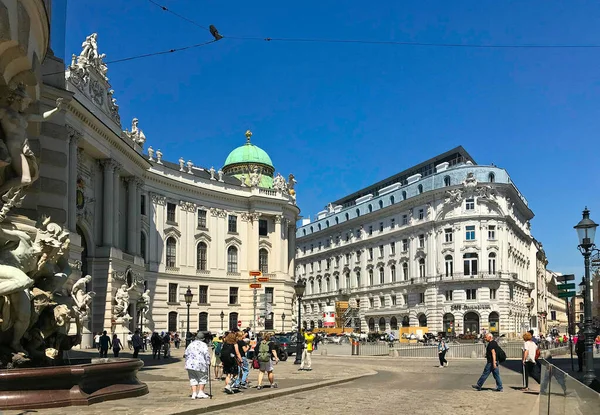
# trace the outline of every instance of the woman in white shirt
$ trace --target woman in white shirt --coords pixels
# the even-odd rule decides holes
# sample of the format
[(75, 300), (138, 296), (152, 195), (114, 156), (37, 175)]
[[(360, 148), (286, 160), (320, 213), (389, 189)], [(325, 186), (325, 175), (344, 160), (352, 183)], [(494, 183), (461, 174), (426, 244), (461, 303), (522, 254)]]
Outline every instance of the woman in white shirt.
[(535, 368), (536, 364), (535, 356), (536, 357), (537, 346), (532, 340), (532, 336), (528, 331), (523, 335), (523, 339), (525, 342), (523, 348), (523, 357), (522, 361), (524, 366), (524, 383), (525, 387), (521, 390), (525, 391), (529, 391), (529, 378), (533, 376), (533, 372)]

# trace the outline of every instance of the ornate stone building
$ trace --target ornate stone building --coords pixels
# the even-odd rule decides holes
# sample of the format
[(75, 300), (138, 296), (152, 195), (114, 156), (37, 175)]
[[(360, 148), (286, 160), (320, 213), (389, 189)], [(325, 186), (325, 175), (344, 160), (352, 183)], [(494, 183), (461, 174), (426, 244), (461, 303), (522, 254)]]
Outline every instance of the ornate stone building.
[(320, 326), (324, 307), (348, 303), (348, 309), (338, 308), (342, 324), (366, 331), (395, 330), (402, 326), (427, 326), (430, 331), (459, 334), (478, 333), (484, 330), (502, 334), (518, 333), (535, 323), (532, 294), (536, 281), (536, 259), (529, 221), (534, 217), (526, 200), (505, 170), (495, 166), (478, 166), (461, 146), (332, 203), (311, 222), (306, 220), (297, 232), (297, 275), (307, 280), (307, 292), (304, 301), (303, 325)]

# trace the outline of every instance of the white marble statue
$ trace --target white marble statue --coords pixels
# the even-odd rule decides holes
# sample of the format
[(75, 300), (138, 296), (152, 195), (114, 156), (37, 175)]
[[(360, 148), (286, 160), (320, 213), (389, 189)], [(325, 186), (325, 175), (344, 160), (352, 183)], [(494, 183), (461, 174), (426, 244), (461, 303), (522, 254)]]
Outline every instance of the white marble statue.
[(87, 36), (85, 40), (82, 44), (82, 51), (79, 56), (80, 59), (91, 63), (96, 62), (99, 56), (98, 54), (97, 39), (97, 33), (92, 33), (91, 35)]
[(179, 163), (179, 170), (180, 172), (184, 172), (185, 170), (185, 159), (184, 161), (183, 157), (180, 157), (178, 161)]
[(162, 164), (162, 158), (163, 154), (159, 148), (157, 151), (156, 149), (156, 160), (157, 164)]
[(87, 276), (81, 278), (72, 285), (71, 292), (71, 296), (73, 299), (77, 308), (82, 311), (86, 309), (86, 294), (88, 294), (87, 289), (87, 284), (91, 282), (92, 278), (90, 275), (85, 275)]
[(142, 314), (145, 318), (150, 308), (150, 290), (147, 290), (143, 293), (142, 293), (138, 302), (138, 309)]
[(209, 169), (210, 176), (210, 180), (216, 180), (215, 177), (215, 171), (214, 167), (210, 166), (212, 167)]
[(136, 117), (132, 119), (131, 131), (127, 130), (123, 131), (123, 135), (131, 140), (135, 143), (143, 147), (146, 140), (146, 138), (142, 130), (138, 127), (139, 121)]
[(0, 142), (0, 167), (10, 165), (13, 174), (8, 179), (4, 178), (0, 190), (0, 195), (11, 189), (20, 189), (29, 185), (39, 177), (39, 168), (34, 154), (30, 149), (27, 136), (27, 128), (29, 121), (43, 122), (48, 120), (59, 112), (63, 106), (62, 97), (56, 100), (56, 108), (48, 111), (41, 115), (25, 113), (31, 101), (22, 83), (10, 92), (7, 101), (8, 107), (0, 107), (0, 123), (3, 133), (3, 138)]
[(131, 291), (134, 287), (127, 288), (127, 284), (123, 284), (117, 291), (115, 295), (115, 299), (114, 316), (118, 318), (128, 316), (128, 309), (130, 298), (129, 291)]
[(217, 173), (218, 175), (218, 180), (219, 182), (223, 182), (224, 181), (223, 177), (224, 173), (220, 168)]
[(253, 166), (252, 170), (249, 176), (250, 186), (253, 187), (257, 187), (260, 183), (262, 176), (262, 175), (259, 170), (258, 166), (254, 165), (256, 166)]
[(188, 171), (186, 171), (190, 174), (193, 174), (192, 168), (193, 166), (193, 164), (191, 160), (188, 160), (187, 165), (187, 167)]
[(279, 173), (278, 172), (276, 176), (273, 180), (273, 188), (281, 192), (283, 192), (287, 191), (287, 183), (284, 177)]
[(154, 154), (154, 150), (151, 145), (149, 148), (148, 146), (148, 156), (149, 156), (148, 160), (150, 161), (154, 161), (154, 157), (153, 159)]

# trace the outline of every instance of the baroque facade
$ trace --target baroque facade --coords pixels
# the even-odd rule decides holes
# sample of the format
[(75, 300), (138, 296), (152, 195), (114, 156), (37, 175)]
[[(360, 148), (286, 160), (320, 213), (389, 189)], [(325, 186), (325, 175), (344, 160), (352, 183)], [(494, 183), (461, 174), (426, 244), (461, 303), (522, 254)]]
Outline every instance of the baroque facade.
[(258, 313), (266, 317), (255, 322), (256, 329), (280, 326), (281, 314), (292, 315), (295, 226), (299, 211), (296, 203), (293, 174), (287, 181), (279, 174), (266, 153), (251, 142), (251, 132), (246, 132), (246, 142), (232, 151), (222, 169), (206, 168), (182, 157), (175, 163), (167, 161), (160, 150), (149, 146), (136, 118), (127, 129), (122, 127), (115, 93), (111, 88), (104, 54), (99, 53), (96, 33), (86, 37), (79, 55), (73, 55), (64, 72), (64, 63), (50, 53), (45, 59), (43, 72), (49, 75), (31, 89), (39, 98), (39, 107), (51, 107), (58, 97), (63, 99), (65, 109), (30, 138), (31, 146), (40, 157), (40, 179), (28, 191), (27, 197), (18, 212), (24, 218), (36, 220), (45, 214), (68, 228), (71, 241), (70, 264), (77, 276), (92, 275), (87, 288), (95, 293), (83, 346), (91, 345), (91, 332), (129, 330), (139, 327), (149, 330), (185, 331), (187, 307), (183, 296), (189, 288), (194, 297), (190, 309), (190, 329), (216, 331), (234, 326), (252, 326), (254, 319), (254, 291), (249, 288), (249, 271), (260, 269), (269, 279), (257, 293)]
[(348, 310), (338, 309), (342, 325), (365, 331), (383, 331), (412, 326), (427, 327), (429, 331), (453, 334), (478, 334), (485, 330), (500, 334), (514, 334), (529, 328), (536, 323), (532, 294), (536, 281), (536, 258), (530, 228), (533, 213), (506, 171), (496, 166), (479, 166), (461, 146), (328, 205), (312, 223), (306, 219), (297, 232), (297, 275), (307, 281), (302, 322), (305, 326), (322, 326), (322, 312), (327, 305), (348, 304)]

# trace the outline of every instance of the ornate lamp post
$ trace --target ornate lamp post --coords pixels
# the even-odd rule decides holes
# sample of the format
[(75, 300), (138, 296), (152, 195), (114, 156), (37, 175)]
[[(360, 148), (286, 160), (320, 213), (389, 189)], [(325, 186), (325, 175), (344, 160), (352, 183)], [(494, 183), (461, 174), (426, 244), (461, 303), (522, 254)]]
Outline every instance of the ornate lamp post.
[(281, 317), (282, 321), (282, 334), (284, 331), (284, 322), (286, 317), (285, 313), (282, 313)]
[(584, 319), (585, 351), (585, 372), (583, 380), (586, 385), (590, 386), (596, 379), (595, 375), (593, 354), (594, 332), (592, 325), (591, 284), (590, 277), (590, 257), (593, 252), (599, 252), (594, 243), (595, 234), (598, 224), (589, 218), (590, 211), (586, 207), (583, 212), (583, 219), (574, 227), (577, 232), (579, 240), (578, 248), (584, 257), (584, 262), (585, 274), (584, 279), (585, 283), (584, 292)]
[(225, 318), (225, 314), (222, 309), (221, 312), (221, 314), (219, 314), (219, 317), (221, 317), (221, 331), (223, 331), (223, 319)]
[(295, 293), (297, 298), (298, 306), (297, 332), (296, 354), (294, 364), (301, 364), (302, 356), (302, 350), (303, 341), (302, 343), (301, 322), (301, 300), (305, 290), (306, 286), (303, 280), (299, 280), (294, 286)]
[(184, 293), (184, 297), (187, 307), (187, 321), (186, 340), (186, 344), (187, 346), (189, 340), (190, 334), (190, 306), (192, 302), (193, 298), (193, 294), (192, 294), (190, 286), (189, 285), (185, 294)]

